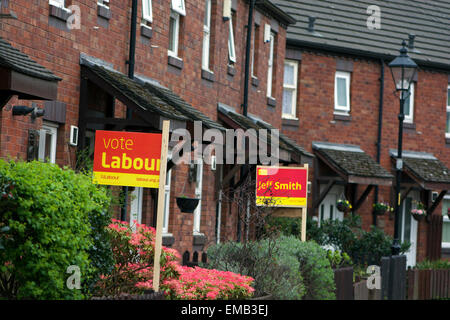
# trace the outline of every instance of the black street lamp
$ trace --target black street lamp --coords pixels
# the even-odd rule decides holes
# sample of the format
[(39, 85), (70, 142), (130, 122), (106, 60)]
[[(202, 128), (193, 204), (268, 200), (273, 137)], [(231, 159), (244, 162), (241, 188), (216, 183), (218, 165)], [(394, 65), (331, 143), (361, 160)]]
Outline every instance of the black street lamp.
[(404, 104), (409, 95), (410, 85), (414, 78), (417, 71), (417, 65), (408, 55), (408, 51), (406, 47), (406, 41), (403, 41), (399, 56), (394, 59), (389, 65), (394, 81), (396, 87), (396, 91), (400, 93), (400, 112), (398, 116), (399, 120), (398, 150), (396, 164), (396, 191), (395, 189), (396, 199), (395, 210), (394, 239), (392, 247), (392, 255), (399, 255), (400, 253), (399, 229), (400, 225), (401, 190), (401, 178), (403, 166), (402, 154), (403, 126), (403, 122), (405, 117), (404, 112)]

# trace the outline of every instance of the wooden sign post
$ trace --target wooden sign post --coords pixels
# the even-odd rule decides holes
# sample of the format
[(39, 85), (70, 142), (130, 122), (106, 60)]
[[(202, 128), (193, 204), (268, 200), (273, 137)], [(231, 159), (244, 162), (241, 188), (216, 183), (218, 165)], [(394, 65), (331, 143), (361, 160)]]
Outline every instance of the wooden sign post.
[(156, 228), (155, 251), (154, 261), (153, 284), (153, 289), (155, 292), (159, 292), (160, 272), (160, 260), (162, 244), (162, 232), (165, 204), (164, 197), (165, 199), (165, 187), (167, 164), (167, 160), (169, 137), (169, 133), (170, 121), (166, 119), (163, 123), (162, 137), (161, 154), (161, 163), (160, 170), (159, 187), (158, 198), (157, 215)]
[(301, 240), (306, 241), (307, 210), (308, 178), (308, 163), (301, 167), (276, 167), (258, 166), (256, 180), (256, 204), (259, 206), (267, 206), (276, 208), (273, 217), (283, 217), (302, 218)]

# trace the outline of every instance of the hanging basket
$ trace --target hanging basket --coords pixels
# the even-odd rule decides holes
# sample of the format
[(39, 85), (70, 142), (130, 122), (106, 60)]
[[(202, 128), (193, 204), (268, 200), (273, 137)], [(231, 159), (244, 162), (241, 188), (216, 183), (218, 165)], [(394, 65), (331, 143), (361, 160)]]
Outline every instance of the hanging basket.
[(176, 201), (179, 208), (180, 208), (181, 212), (188, 213), (193, 213), (197, 207), (199, 203), (200, 199), (196, 198), (178, 197), (177, 196)]
[(374, 209), (374, 215), (381, 216), (385, 214), (388, 210), (384, 209)]
[(421, 214), (411, 213), (411, 214), (415, 220), (419, 222), (423, 220), (426, 216), (425, 214)]
[(338, 210), (338, 211), (346, 213), (349, 213), (351, 210), (351, 208), (342, 203), (338, 203), (336, 206)]

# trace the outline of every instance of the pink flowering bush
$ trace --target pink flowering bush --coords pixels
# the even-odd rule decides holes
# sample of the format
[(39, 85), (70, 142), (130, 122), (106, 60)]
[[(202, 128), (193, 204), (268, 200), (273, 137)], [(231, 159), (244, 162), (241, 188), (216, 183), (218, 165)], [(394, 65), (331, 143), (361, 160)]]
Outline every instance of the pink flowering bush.
[(254, 280), (253, 278), (226, 271), (220, 271), (212, 269), (205, 269), (198, 267), (193, 268), (185, 267), (181, 267), (180, 272), (180, 277), (177, 279), (168, 279), (163, 282), (162, 287), (168, 299), (210, 300), (214, 300), (218, 299), (225, 300), (235, 299), (240, 300), (249, 298), (253, 295), (254, 289), (250, 286)]
[[(113, 220), (107, 229), (111, 240), (111, 246), (115, 263), (113, 270), (108, 275), (102, 275), (95, 287), (95, 296), (114, 296), (125, 293), (130, 294), (141, 294), (153, 288), (153, 271), (155, 236), (155, 229), (147, 226), (135, 223), (137, 229), (133, 232), (128, 222)], [(160, 287), (167, 299), (193, 299), (197, 300), (214, 299), (246, 299), (253, 295), (254, 289), (250, 286), (254, 279), (250, 277), (238, 275), (234, 273), (198, 268), (182, 267), (179, 262), (181, 257), (177, 251), (173, 249), (162, 247), (161, 260)]]
[[(113, 255), (115, 263), (113, 270), (107, 275), (102, 275), (99, 282), (96, 284), (95, 293), (98, 295), (114, 296), (122, 293), (137, 294), (143, 293), (146, 290), (152, 289), (155, 232), (154, 228), (135, 223), (136, 229), (134, 232), (127, 222), (119, 221), (113, 219), (111, 224), (107, 228), (110, 238)], [(160, 275), (161, 281), (179, 276), (179, 264), (176, 262), (181, 258), (177, 251), (172, 249), (163, 247), (161, 255), (161, 271)]]

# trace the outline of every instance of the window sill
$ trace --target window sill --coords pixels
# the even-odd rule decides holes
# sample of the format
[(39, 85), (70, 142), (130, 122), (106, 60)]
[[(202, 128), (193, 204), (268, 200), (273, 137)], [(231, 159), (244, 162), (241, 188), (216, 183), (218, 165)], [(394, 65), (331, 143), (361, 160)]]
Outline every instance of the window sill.
[(97, 14), (98, 16), (103, 18), (107, 20), (110, 20), (111, 18), (111, 12), (110, 8), (100, 4), (98, 4), (97, 9)]
[(183, 69), (184, 64), (182, 59), (173, 56), (169, 54), (168, 59), (168, 64), (174, 67), (179, 69)]
[(415, 123), (403, 122), (403, 128), (406, 129), (416, 130), (416, 125)]
[(258, 87), (260, 82), (258, 78), (253, 76), (251, 78), (251, 83), (254, 87)]
[(295, 129), (299, 127), (299, 119), (297, 118), (282, 118), (282, 125), (283, 129), (288, 129), (295, 128)]
[(276, 107), (276, 99), (272, 97), (267, 97), (267, 105), (271, 107)]
[(345, 121), (351, 121), (352, 119), (351, 115), (347, 113), (348, 114), (344, 113), (334, 113), (334, 117), (333, 118), (334, 120)]
[(234, 66), (228, 65), (227, 68), (227, 74), (231, 76), (234, 76), (236, 74), (236, 70)]
[(152, 37), (153, 32), (152, 28), (146, 25), (142, 24), (141, 25), (141, 36), (143, 36), (143, 37), (151, 39)]
[(202, 69), (201, 72), (201, 78), (211, 82), (214, 82), (215, 80), (215, 76), (213, 72), (208, 70)]
[(71, 11), (66, 8), (59, 7), (51, 4), (49, 4), (50, 11), (49, 15), (54, 17), (60, 20), (67, 22), (67, 21), (71, 14)]
[(204, 246), (206, 242), (206, 236), (204, 234), (198, 233), (194, 233), (193, 236), (193, 245), (196, 246)]
[(174, 244), (175, 240), (174, 236), (171, 234), (163, 234), (162, 237), (162, 245), (168, 247), (172, 246)]

